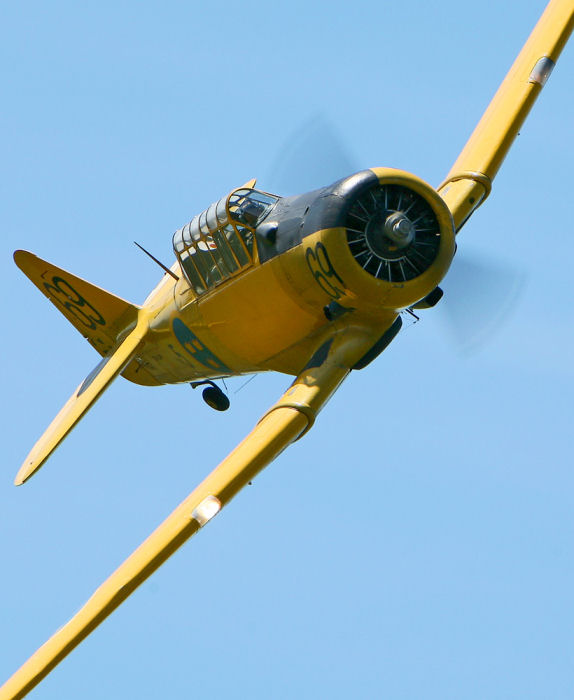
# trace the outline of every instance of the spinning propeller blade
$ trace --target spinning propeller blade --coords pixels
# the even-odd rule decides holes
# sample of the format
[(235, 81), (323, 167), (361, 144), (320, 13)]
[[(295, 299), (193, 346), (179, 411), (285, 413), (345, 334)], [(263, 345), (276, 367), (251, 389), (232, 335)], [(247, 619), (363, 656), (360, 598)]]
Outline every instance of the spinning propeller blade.
[(445, 294), (444, 301), (437, 306), (446, 323), (450, 338), (462, 354), (467, 355), (473, 354), (493, 336), (516, 305), (526, 282), (525, 275), (515, 268), (475, 254), (467, 255), (458, 255), (441, 285)]
[(278, 151), (265, 179), (265, 185), (268, 190), (286, 196), (314, 190), (332, 183), (359, 170), (344, 140), (332, 122), (324, 114), (317, 114), (305, 121), (287, 137), (283, 145)]

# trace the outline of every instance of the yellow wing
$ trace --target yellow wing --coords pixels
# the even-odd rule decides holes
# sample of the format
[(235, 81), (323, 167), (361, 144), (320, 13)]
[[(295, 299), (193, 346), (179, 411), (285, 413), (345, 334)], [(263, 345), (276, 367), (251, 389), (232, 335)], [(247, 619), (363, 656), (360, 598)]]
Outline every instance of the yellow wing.
[(124, 368), (136, 352), (148, 329), (148, 320), (144, 311), (140, 311), (136, 326), (123, 341), (116, 350), (108, 355), (88, 376), (76, 390), (35, 445), (24, 462), (15, 479), (15, 484), (20, 485), (32, 476), (43, 464), (50, 455), (76, 425), (86, 412)]
[(486, 198), (490, 192), (493, 180), (529, 112), (546, 81), (574, 27), (574, 0), (551, 0), (460, 155), (438, 190), (450, 208), (458, 231), (473, 212)]
[(222, 509), (233, 496), (284, 449), (304, 434), (311, 426), (319, 410), (336, 390), (352, 368), (359, 365), (378, 338), (368, 331), (356, 328), (342, 331), (326, 339), (306, 367), (282, 397), (265, 415), (250, 434), (179, 506), (123, 564), (101, 585), (78, 613), (52, 636), (0, 689), (0, 700), (16, 700), (23, 697), (116, 608), (179, 547)]

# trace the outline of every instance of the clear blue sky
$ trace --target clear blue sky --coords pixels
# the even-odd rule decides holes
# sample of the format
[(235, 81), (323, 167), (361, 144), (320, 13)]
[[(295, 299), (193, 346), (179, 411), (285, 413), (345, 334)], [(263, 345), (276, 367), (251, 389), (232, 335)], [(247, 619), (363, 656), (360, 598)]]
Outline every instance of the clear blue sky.
[[(520, 282), (512, 304), (498, 300), (497, 283), (487, 275), (462, 325), (495, 318), (496, 332), (481, 344), (462, 342), (448, 330), (447, 300), (403, 332), (375, 364), (351, 377), (321, 415), (314, 430), (277, 460), (206, 529), (190, 542), (30, 694), (36, 700), (189, 698), (406, 699), (570, 698), (574, 697), (574, 510), (572, 310), (574, 247), (572, 204), (574, 46), (568, 46), (494, 185), (493, 195), (459, 237), (460, 264), (476, 258)], [(293, 133), (318, 115), (341, 138), (355, 169), (382, 164), (409, 170), (436, 185), (441, 181), (541, 12), (544, 0), (509, 0), (472, 5), (458, 0), (332, 3), (62, 2), (3, 3), (0, 13), (2, 83), (0, 200), (3, 327), (0, 505), (0, 680), (4, 680), (87, 599), (96, 587), (240, 440), (289, 382), (286, 376), (259, 376), (235, 396), (228, 414), (216, 414), (187, 386), (144, 389), (119, 379), (37, 476), (17, 490), (11, 480), (33, 443), (97, 359), (93, 350), (25, 278), (11, 261), (12, 250), (22, 247), (139, 304), (158, 280), (158, 270), (132, 244), (134, 238), (170, 263), (172, 232), (223, 194), (254, 176), (267, 191), (284, 185), (275, 167)], [(465, 286), (451, 287), (451, 295), (465, 302)]]

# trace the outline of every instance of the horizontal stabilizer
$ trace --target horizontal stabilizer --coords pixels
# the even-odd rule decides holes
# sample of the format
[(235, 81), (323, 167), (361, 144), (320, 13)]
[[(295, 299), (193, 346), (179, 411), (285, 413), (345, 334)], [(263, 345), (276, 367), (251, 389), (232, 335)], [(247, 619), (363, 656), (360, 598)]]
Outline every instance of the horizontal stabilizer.
[(107, 355), (117, 343), (118, 336), (127, 328), (134, 325), (138, 315), (139, 307), (128, 302), (64, 270), (59, 268), (29, 252), (20, 250), (14, 252), (14, 261), (25, 274), (102, 356)]
[(145, 312), (141, 310), (136, 326), (123, 341), (115, 351), (101, 361), (97, 367), (93, 370), (77, 389), (33, 448), (20, 469), (15, 480), (16, 485), (22, 484), (37, 471), (114, 379), (118, 376), (137, 351), (148, 329), (148, 318)]

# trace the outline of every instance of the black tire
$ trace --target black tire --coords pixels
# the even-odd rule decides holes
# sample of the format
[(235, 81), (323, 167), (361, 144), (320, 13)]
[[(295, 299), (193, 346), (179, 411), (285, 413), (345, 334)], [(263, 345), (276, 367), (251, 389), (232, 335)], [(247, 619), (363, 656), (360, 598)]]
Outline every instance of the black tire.
[(230, 405), (229, 399), (217, 386), (209, 386), (203, 390), (202, 395), (204, 401), (213, 409), (219, 411), (224, 411), (228, 409)]

